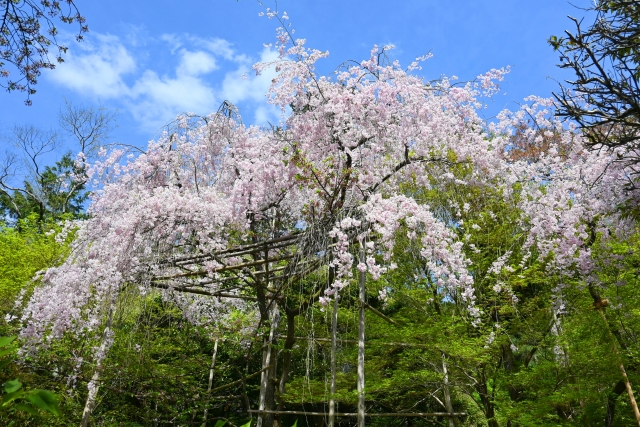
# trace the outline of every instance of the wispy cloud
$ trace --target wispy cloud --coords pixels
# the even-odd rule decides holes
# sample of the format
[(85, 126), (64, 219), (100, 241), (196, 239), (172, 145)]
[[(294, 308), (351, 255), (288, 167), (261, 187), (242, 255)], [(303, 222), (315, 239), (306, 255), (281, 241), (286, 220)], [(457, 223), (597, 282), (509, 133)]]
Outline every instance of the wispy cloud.
[[(269, 70), (256, 77), (251, 67), (256, 60), (245, 54), (238, 53), (228, 41), (216, 38), (205, 39), (188, 35), (164, 34), (158, 39), (142, 43), (128, 43), (116, 36), (92, 33), (92, 40), (79, 44), (74, 44), (65, 62), (46, 76), (55, 82), (84, 96), (95, 98), (101, 102), (113, 102), (129, 111), (142, 128), (148, 131), (155, 131), (182, 112), (193, 112), (204, 115), (216, 110), (224, 99), (241, 106), (245, 120), (253, 115), (253, 123), (261, 125), (276, 122), (279, 116), (277, 109), (265, 104), (265, 95), (275, 75), (275, 70)], [(273, 61), (278, 54), (265, 47), (260, 56), (259, 61)], [(168, 70), (160, 71), (161, 64), (169, 62), (175, 64)]]
[(103, 98), (119, 97), (129, 89), (123, 80), (123, 76), (136, 72), (136, 61), (130, 53), (120, 42), (117, 36), (96, 34), (93, 43), (76, 44), (76, 49), (66, 57), (66, 62), (59, 65), (54, 72), (48, 74), (49, 78), (62, 85), (81, 93), (86, 93)]
[[(277, 76), (273, 67), (263, 71), (260, 75), (256, 76), (250, 65), (246, 63), (239, 66), (236, 70), (226, 73), (221, 86), (221, 94), (223, 98), (237, 104), (249, 101), (256, 105), (254, 112), (254, 123), (259, 124), (273, 123), (278, 121), (279, 117), (279, 111), (276, 107), (266, 104), (266, 95), (272, 81)], [(278, 57), (278, 53), (266, 47), (261, 53), (260, 62), (269, 62), (273, 61)]]

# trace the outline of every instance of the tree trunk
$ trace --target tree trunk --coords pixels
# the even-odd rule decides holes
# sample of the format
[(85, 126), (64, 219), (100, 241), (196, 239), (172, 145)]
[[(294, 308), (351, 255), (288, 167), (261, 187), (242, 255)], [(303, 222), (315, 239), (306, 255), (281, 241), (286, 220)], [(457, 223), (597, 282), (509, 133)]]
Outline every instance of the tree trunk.
[(476, 383), (475, 388), (479, 395), (484, 409), (484, 413), (489, 427), (500, 427), (495, 417), (495, 409), (493, 401), (493, 396), (489, 395), (488, 389), (486, 381), (486, 377), (483, 371), (482, 375), (477, 376), (482, 380), (480, 382)]
[[(287, 333), (283, 350), (283, 364), (278, 390), (278, 394), (277, 411), (284, 411), (284, 402), (283, 397), (286, 391), (286, 385), (289, 375), (292, 355), (291, 354), (292, 349), (296, 341), (295, 336), (295, 318), (300, 312), (300, 310), (292, 310), (286, 309), (287, 321)], [(275, 420), (278, 425), (281, 423), (281, 414), (276, 414)]]
[(605, 427), (612, 427), (615, 415), (615, 411), (617, 398), (626, 390), (626, 383), (621, 379), (615, 386), (610, 394), (609, 393), (607, 404), (607, 411), (605, 421)]

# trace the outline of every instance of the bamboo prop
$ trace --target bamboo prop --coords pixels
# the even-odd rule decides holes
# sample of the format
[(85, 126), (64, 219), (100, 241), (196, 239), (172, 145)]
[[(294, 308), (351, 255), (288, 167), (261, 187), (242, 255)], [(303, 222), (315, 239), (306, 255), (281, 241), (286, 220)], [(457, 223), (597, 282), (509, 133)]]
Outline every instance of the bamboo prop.
[[(456, 412), (452, 413), (446, 412), (431, 412), (429, 413), (371, 413), (365, 414), (369, 417), (464, 417), (468, 414), (464, 412)], [(295, 415), (316, 416), (328, 416), (329, 414), (325, 412), (286, 411), (267, 410), (248, 410), (249, 413), (254, 413), (258, 414), (262, 413), (269, 414)], [(337, 413), (333, 414), (337, 417), (357, 417), (359, 413)]]
[[(155, 279), (148, 285), (155, 288), (166, 289), (181, 292), (215, 297), (232, 298), (254, 301), (258, 298), (250, 296), (226, 293), (224, 291), (211, 292), (207, 290), (196, 288), (208, 284), (214, 284), (218, 280), (213, 280), (205, 282), (199, 282), (187, 285), (174, 285), (167, 283), (156, 282)], [(302, 263), (303, 266), (310, 266), (294, 273), (281, 276), (272, 275), (267, 281), (274, 282), (284, 280), (290, 280), (301, 277), (315, 270), (320, 266), (320, 262), (314, 261)], [(276, 295), (264, 295), (268, 299), (282, 299), (282, 296)], [(224, 278), (219, 281), (224, 281), (231, 278)], [(235, 289), (244, 289), (247, 287), (238, 287)], [(254, 275), (258, 276), (257, 273), (264, 274), (264, 272), (258, 272)], [(278, 271), (286, 271), (283, 269), (278, 269)], [(227, 290), (233, 290), (234, 288), (224, 289)]]
[[(449, 413), (453, 413), (453, 407), (452, 405), (449, 384), (448, 372), (446, 362), (446, 356), (444, 352), (442, 352), (442, 364), (444, 377), (443, 378), (443, 388), (445, 400), (445, 407)], [(449, 427), (457, 427), (459, 424), (457, 418), (451, 415), (448, 420)]]
[[(365, 271), (360, 271), (359, 280), (359, 297), (361, 302), (359, 312), (358, 352), (357, 384), (358, 400), (358, 412), (357, 423), (358, 427), (365, 427), (365, 385), (364, 368), (365, 356), (364, 352), (365, 348), (365, 279), (366, 275)], [(360, 262), (365, 263), (365, 258), (364, 250), (361, 246), (360, 253)]]
[[(237, 246), (229, 249), (207, 254), (187, 256), (165, 261), (168, 263), (179, 263), (187, 261), (194, 262), (211, 259), (215, 257), (227, 258), (226, 257), (238, 256), (238, 253), (242, 252), (242, 254), (250, 254), (259, 251), (266, 245), (275, 244), (288, 241), (299, 238), (304, 233), (297, 233), (286, 236), (241, 246)], [(286, 246), (296, 244), (293, 242)]]
[(332, 317), (332, 325), (331, 348), (331, 374), (330, 395), (329, 410), (328, 427), (334, 427), (335, 413), (336, 374), (336, 346), (338, 309), (338, 299), (336, 294), (334, 294), (334, 303)]
[[(266, 246), (269, 251), (287, 248), (302, 243), (304, 247), (304, 237), (309, 233), (305, 232), (300, 232), (281, 237), (246, 245), (238, 246), (228, 249), (216, 252), (210, 253), (163, 260), (161, 264), (168, 264), (179, 267), (185, 267), (202, 261), (228, 258), (245, 255), (251, 255), (262, 252)], [(331, 244), (315, 250), (306, 251), (306, 252), (315, 253), (332, 248), (336, 244)], [(227, 268), (232, 269), (237, 268), (244, 264), (219, 267), (223, 269)], [(204, 274), (204, 272), (186, 272), (186, 276)], [(281, 260), (278, 258), (272, 258), (269, 262)], [(295, 256), (294, 254), (283, 259), (287, 259)], [(228, 271), (226, 270), (216, 270), (213, 272), (220, 271)], [(348, 240), (353, 240), (355, 235)], [(170, 278), (179, 277), (177, 276), (171, 276)]]
[(177, 274), (173, 275), (156, 277), (155, 280), (168, 280), (180, 278), (203, 276), (215, 273), (223, 272), (263, 265), (269, 262), (277, 262), (293, 258), (296, 255), (290, 254), (289, 255), (281, 256), (277, 258), (273, 258), (266, 260), (262, 259), (262, 260), (248, 262), (244, 263), (225, 266), (210, 270), (203, 270)]
[[(226, 258), (237, 257), (245, 255), (252, 255), (261, 252), (261, 247), (242, 250), (237, 250), (237, 252), (228, 252), (223, 254), (217, 253), (205, 254), (190, 258), (183, 258), (179, 260), (166, 261), (172, 265), (181, 266), (190, 265), (194, 263), (210, 260), (221, 260)], [(288, 240), (288, 241), (270, 246), (268, 246), (269, 250), (274, 250), (286, 248), (296, 244), (296, 240)], [(262, 243), (267, 245), (270, 243)]]
[[(389, 342), (373, 341), (365, 341), (365, 345), (394, 346), (406, 347), (427, 348), (434, 348), (433, 345), (418, 343)], [(293, 338), (296, 340), (308, 340), (320, 342), (324, 342), (331, 343), (333, 339), (329, 338), (307, 337), (297, 336)], [(338, 341), (342, 343), (347, 343), (356, 344), (360, 341), (349, 339), (338, 339)], [(282, 335), (278, 335), (279, 338), (286, 338), (286, 336)]]
[[(254, 301), (258, 298), (254, 297), (234, 294), (230, 294), (221, 292), (214, 292), (182, 286), (174, 286), (167, 284), (163, 283), (151, 282), (149, 286), (160, 289), (164, 289), (187, 293), (189, 293), (214, 297), (228, 298), (232, 298), (248, 300)], [(277, 299), (276, 297), (265, 296), (266, 298)]]
[[(265, 336), (265, 341), (268, 340), (263, 347), (267, 347), (264, 349), (263, 366), (269, 367), (272, 363), (271, 357), (272, 355), (272, 347), (274, 340), (276, 337), (276, 331), (279, 325), (280, 317), (277, 305), (273, 305), (273, 310), (270, 331), (268, 339)], [(270, 377), (269, 369), (264, 369), (261, 378), (261, 384), (259, 400), (259, 411), (265, 411), (266, 401)], [(262, 415), (258, 417), (257, 427), (263, 427), (264, 418)], [(263, 412), (264, 414), (268, 412)]]
[(377, 316), (391, 324), (395, 326), (402, 326), (400, 323), (390, 318), (379, 311), (364, 301), (362, 299), (361, 302), (364, 306), (364, 307), (368, 309)]
[[(227, 265), (208, 271), (189, 271), (185, 273), (179, 273), (175, 275), (154, 277), (153, 281), (162, 280), (167, 280), (183, 278), (200, 277), (205, 276), (209, 274), (230, 271), (235, 273), (236, 269), (245, 271), (248, 267), (259, 266), (269, 263), (291, 259), (296, 257), (295, 253), (272, 258), (231, 265)], [(273, 269), (258, 271), (252, 273), (252, 279), (269, 274), (273, 274), (272, 276), (268, 276), (268, 281), (288, 279), (293, 275), (297, 277), (310, 270), (312, 271), (322, 264), (319, 260), (307, 260), (296, 264), (293, 272), (290, 265), (281, 266)], [(248, 277), (236, 275), (236, 276), (226, 277), (196, 282), (188, 286), (196, 286), (217, 283), (221, 283), (234, 280), (241, 280), (245, 281)], [(308, 265), (312, 266), (309, 268), (302, 268)], [(281, 275), (274, 274), (275, 273), (281, 273)]]
[(203, 423), (203, 427), (205, 427), (207, 422), (208, 413), (208, 409), (211, 398), (211, 391), (213, 383), (214, 373), (215, 364), (217, 355), (219, 338), (216, 337), (214, 345), (214, 349), (212, 357), (212, 360), (209, 372), (209, 377), (207, 395), (207, 402), (205, 406)]
[(247, 380), (255, 377), (262, 374), (264, 371), (270, 368), (270, 366), (267, 366), (259, 371), (235, 381), (215, 388), (209, 391), (211, 393), (215, 392), (241, 384)]
[[(99, 389), (99, 383), (100, 375), (103, 365), (102, 360), (98, 360), (98, 362), (88, 386), (89, 391), (83, 411), (81, 422), (81, 427), (87, 427), (88, 425), (91, 414), (96, 405), (96, 401)], [(106, 351), (107, 343), (111, 330), (114, 309), (113, 306), (114, 302), (112, 299), (112, 304), (109, 310), (107, 322), (106, 326), (103, 332), (102, 340), (99, 351), (104, 359)]]
[(613, 349), (614, 353), (618, 359), (619, 363), (618, 367), (620, 371), (631, 404), (635, 417), (637, 423), (640, 427), (640, 411), (636, 402), (633, 391), (621, 358), (619, 351), (615, 342), (615, 338), (609, 326), (608, 322), (604, 313), (603, 309), (606, 304), (602, 302), (607, 300), (601, 300), (600, 304), (596, 305), (597, 309), (600, 313), (605, 323), (607, 331), (612, 339), (613, 345)]

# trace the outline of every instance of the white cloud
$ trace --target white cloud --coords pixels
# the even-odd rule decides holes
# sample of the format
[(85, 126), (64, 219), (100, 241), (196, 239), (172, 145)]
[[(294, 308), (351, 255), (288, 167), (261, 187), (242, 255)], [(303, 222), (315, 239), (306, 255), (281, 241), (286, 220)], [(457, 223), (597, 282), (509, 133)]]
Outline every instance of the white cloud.
[(188, 36), (188, 40), (194, 45), (205, 49), (227, 60), (234, 61), (238, 61), (245, 57), (242, 55), (237, 55), (229, 42), (223, 39), (216, 38), (208, 39), (204, 39), (193, 36)]
[(123, 80), (124, 75), (132, 73), (136, 70), (136, 63), (133, 57), (121, 43), (117, 37), (109, 35), (96, 35), (97, 44), (88, 42), (76, 45), (79, 49), (68, 54), (65, 62), (57, 66), (55, 72), (49, 74), (51, 79), (80, 93), (86, 93), (105, 98), (117, 97), (127, 92), (127, 87)]
[(182, 49), (181, 52), (182, 57), (178, 67), (177, 66), (176, 74), (180, 76), (195, 76), (209, 73), (218, 68), (215, 58), (211, 55), (203, 51), (193, 52)]
[[(248, 100), (260, 102), (265, 100), (265, 96), (273, 79), (277, 75), (273, 67), (263, 71), (258, 77), (248, 64), (241, 64), (237, 70), (227, 73), (223, 81), (221, 91), (223, 97), (233, 103), (239, 103)], [(273, 61), (277, 58), (278, 53), (268, 48), (264, 48), (260, 60), (262, 62), (269, 62)]]
[(165, 76), (160, 76), (154, 71), (146, 70), (143, 74), (135, 83), (131, 89), (130, 98), (127, 102), (129, 109), (136, 119), (148, 129), (154, 131), (174, 118), (177, 114), (185, 112), (207, 113), (216, 109), (219, 102), (216, 97), (214, 89), (201, 79), (195, 76), (177, 72), (178, 78), (172, 78)]
[(180, 48), (186, 44), (203, 49), (223, 58), (226, 60), (234, 61), (238, 61), (246, 57), (243, 55), (237, 55), (233, 48), (231, 43), (226, 40), (218, 38), (211, 38), (207, 39), (187, 34), (182, 36), (171, 33), (161, 35), (160, 39), (166, 42), (169, 46), (171, 53), (173, 54)]
[(182, 42), (180, 37), (174, 34), (164, 34), (159, 38), (162, 40), (166, 42), (169, 46), (169, 47), (171, 54), (174, 54), (181, 46), (182, 48)]
[[(168, 58), (157, 52), (150, 43), (145, 44), (144, 51), (134, 51), (116, 36), (93, 34), (92, 43), (76, 44), (66, 63), (53, 73), (46, 74), (57, 83), (85, 95), (113, 101), (126, 107), (144, 130), (156, 131), (179, 113), (190, 112), (205, 114), (216, 110), (224, 99), (244, 108), (251, 106), (256, 124), (276, 123), (280, 117), (278, 109), (265, 103), (265, 95), (276, 73), (272, 68), (257, 76), (251, 68), (252, 61), (245, 55), (236, 53), (229, 42), (221, 39), (204, 39), (188, 35), (163, 34), (155, 43), (161, 42), (159, 53), (168, 48), (172, 55)], [(153, 60), (160, 66), (168, 60), (176, 64), (170, 72), (149, 68)], [(276, 60), (277, 53), (266, 47), (261, 54), (261, 62)], [(250, 111), (243, 110), (243, 117), (251, 116)], [(149, 58), (147, 67), (141, 66), (145, 58)]]
[[(242, 64), (234, 71), (227, 73), (222, 83), (221, 92), (221, 97), (231, 102), (237, 104), (249, 101), (258, 104), (254, 111), (254, 124), (260, 125), (273, 124), (278, 123), (280, 116), (280, 112), (279, 108), (266, 103), (266, 95), (273, 80), (277, 74), (274, 67), (270, 67), (257, 76), (252, 68), (246, 64)], [(264, 48), (261, 54), (260, 62), (271, 62), (277, 59), (278, 53), (269, 48)]]

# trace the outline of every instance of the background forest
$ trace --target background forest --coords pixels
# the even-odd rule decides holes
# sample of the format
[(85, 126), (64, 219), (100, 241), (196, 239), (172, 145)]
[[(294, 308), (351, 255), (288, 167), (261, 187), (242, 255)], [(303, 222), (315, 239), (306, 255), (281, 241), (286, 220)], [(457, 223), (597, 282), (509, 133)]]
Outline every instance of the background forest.
[[(468, 83), (445, 78), (427, 82), (415, 75), (427, 57), (404, 68), (387, 58), (387, 47), (374, 47), (366, 61), (341, 66), (334, 75), (321, 76), (314, 64), (328, 55), (294, 39), (285, 15), (266, 9), (266, 16), (278, 23), (277, 59), (256, 65), (257, 72), (277, 69), (267, 100), (283, 114), (281, 124), (268, 127), (244, 126), (238, 108), (226, 102), (211, 116), (180, 115), (145, 149), (108, 145), (118, 116), (107, 109), (67, 104), (59, 114), (59, 129), (46, 132), (31, 126), (17, 126), (2, 138), (14, 148), (5, 154), (0, 171), (0, 385), (0, 424), (18, 426), (288, 426), (355, 425), (362, 401), (370, 426), (640, 426), (640, 413), (633, 396), (640, 382), (640, 243), (637, 177), (640, 112), (639, 63), (640, 1), (596, 1), (589, 11), (597, 18), (587, 25), (576, 19), (574, 31), (548, 40), (573, 79), (549, 99), (530, 97), (518, 112), (504, 111), (492, 122), (478, 116), (484, 99), (494, 93), (507, 70), (493, 70)], [(8, 90), (30, 92), (37, 81), (24, 55), (2, 57), (23, 73), (22, 84), (7, 83)], [(48, 164), (48, 153), (65, 144), (74, 150)], [(65, 15), (64, 23), (84, 23), (79, 15)], [(364, 356), (364, 390), (358, 375)], [(17, 170), (27, 171), (23, 182), (16, 182)]]

